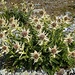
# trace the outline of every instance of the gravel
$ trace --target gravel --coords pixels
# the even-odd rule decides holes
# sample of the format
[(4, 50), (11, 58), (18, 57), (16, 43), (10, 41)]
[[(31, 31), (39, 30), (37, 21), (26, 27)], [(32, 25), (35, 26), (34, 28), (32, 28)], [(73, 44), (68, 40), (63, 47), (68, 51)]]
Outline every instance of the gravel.
[[(20, 71), (19, 72), (15, 72), (11, 73), (12, 72), (7, 72), (6, 69), (2, 69), (4, 70), (0, 70), (0, 75), (49, 75), (43, 71), (39, 72), (41, 71), (35, 72), (37, 71), (31, 71), (33, 72), (25, 70), (24, 72)], [(68, 70), (64, 70), (64, 74), (61, 75), (75, 75), (75, 68)], [(53, 74), (56, 75), (57, 75), (57, 73)]]

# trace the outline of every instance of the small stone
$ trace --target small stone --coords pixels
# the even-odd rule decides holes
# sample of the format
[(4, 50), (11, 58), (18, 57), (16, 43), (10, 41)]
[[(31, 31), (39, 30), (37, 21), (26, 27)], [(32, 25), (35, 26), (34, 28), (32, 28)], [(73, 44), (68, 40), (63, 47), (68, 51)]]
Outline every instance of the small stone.
[(60, 69), (57, 73), (57, 75), (63, 75), (64, 73), (64, 69)]

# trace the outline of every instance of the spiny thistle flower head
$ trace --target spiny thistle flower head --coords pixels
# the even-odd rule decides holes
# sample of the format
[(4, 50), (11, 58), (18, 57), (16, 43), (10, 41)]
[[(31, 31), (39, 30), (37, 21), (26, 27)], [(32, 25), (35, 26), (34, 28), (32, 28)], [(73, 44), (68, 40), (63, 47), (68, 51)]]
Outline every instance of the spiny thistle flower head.
[(31, 55), (32, 57), (30, 58), (34, 59), (34, 64), (36, 61), (37, 63), (39, 58), (41, 54), (42, 53), (39, 53), (36, 51), (33, 52), (35, 53), (31, 53)]

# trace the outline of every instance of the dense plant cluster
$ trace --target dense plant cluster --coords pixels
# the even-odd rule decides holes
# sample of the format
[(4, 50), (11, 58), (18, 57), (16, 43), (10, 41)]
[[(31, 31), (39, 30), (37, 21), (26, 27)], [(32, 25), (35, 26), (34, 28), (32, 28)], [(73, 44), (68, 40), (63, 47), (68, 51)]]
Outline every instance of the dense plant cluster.
[(28, 70), (39, 70), (41, 69), (48, 73), (50, 75), (50, 74), (52, 75), (61, 68), (70, 68), (75, 66), (75, 43), (73, 35), (75, 33), (65, 33), (65, 28), (66, 28), (72, 24), (73, 18), (67, 14), (66, 15), (56, 16), (55, 19), (50, 18), (49, 14), (48, 16), (44, 9), (42, 9), (38, 11), (35, 10), (32, 3), (28, 3), (28, 5), (25, 4), (27, 3), (21, 3), (22, 6), (21, 6), (19, 10), (18, 7), (12, 9), (12, 10), (7, 9), (4, 13), (0, 15), (0, 57), (5, 56), (5, 62), (3, 66), (5, 68), (12, 71), (17, 69), (20, 68), (24, 67)]

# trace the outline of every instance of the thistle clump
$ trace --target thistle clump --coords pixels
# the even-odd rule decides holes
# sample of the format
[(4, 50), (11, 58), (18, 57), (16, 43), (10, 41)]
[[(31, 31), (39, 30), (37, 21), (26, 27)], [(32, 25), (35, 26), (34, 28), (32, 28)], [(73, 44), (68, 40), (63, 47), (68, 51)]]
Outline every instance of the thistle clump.
[[(12, 8), (12, 12), (9, 8), (5, 13), (1, 14), (4, 15), (4, 16), (0, 18), (0, 57), (4, 56), (4, 52), (6, 55), (6, 59), (4, 67), (12, 71), (12, 70), (24, 67), (28, 70), (37, 70), (41, 69), (48, 73), (48, 75), (54, 75), (54, 74), (57, 70), (58, 72), (61, 67), (65, 68), (66, 66), (71, 68), (71, 67), (75, 66), (75, 45), (74, 34), (75, 32), (66, 33), (65, 30), (65, 29), (69, 27), (73, 22), (71, 22), (72, 16), (71, 17), (67, 14), (61, 16), (55, 16), (55, 18), (51, 17), (46, 12), (44, 9), (37, 11), (36, 10), (37, 14), (34, 13), (35, 8), (33, 6), (35, 5), (28, 3), (21, 3), (22, 7), (18, 8)], [(63, 68), (59, 73), (63, 71)], [(23, 12), (26, 10), (27, 10), (27, 12)], [(7, 63), (10, 62), (10, 64)]]

